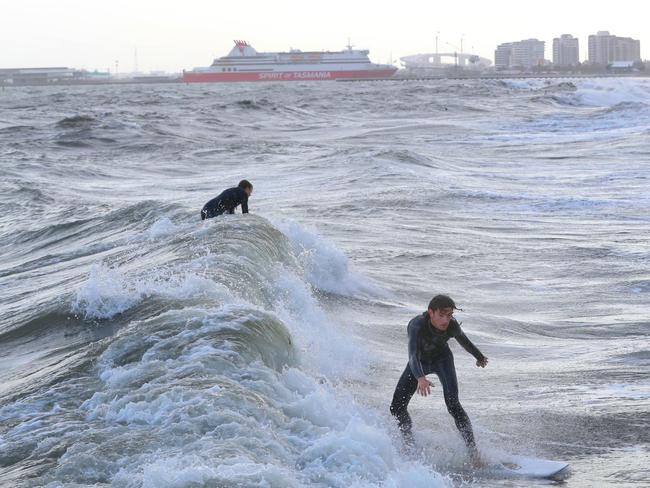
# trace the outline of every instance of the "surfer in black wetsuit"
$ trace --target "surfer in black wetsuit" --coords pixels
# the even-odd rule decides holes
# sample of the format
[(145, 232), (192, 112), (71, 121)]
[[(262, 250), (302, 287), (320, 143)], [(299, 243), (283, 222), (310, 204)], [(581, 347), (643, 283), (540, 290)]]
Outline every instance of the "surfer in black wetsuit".
[(247, 180), (241, 180), (237, 187), (225, 190), (220, 194), (206, 203), (201, 210), (201, 219), (212, 218), (226, 213), (233, 214), (237, 206), (241, 205), (243, 214), (248, 213), (248, 199), (252, 193), (253, 189), (253, 185)]
[(396, 418), (407, 443), (412, 445), (412, 421), (407, 409), (408, 403), (416, 391), (423, 396), (429, 395), (432, 384), (425, 376), (434, 372), (438, 377), (443, 389), (444, 398), (448, 411), (452, 416), (471, 454), (473, 461), (480, 463), (470, 420), (459, 401), (457, 380), (452, 352), (447, 343), (452, 337), (476, 359), (476, 365), (484, 368), (489, 361), (467, 337), (453, 315), (456, 306), (453, 300), (445, 295), (437, 295), (430, 301), (427, 312), (413, 318), (408, 325), (408, 345), (409, 361), (397, 384), (390, 408), (391, 414)]

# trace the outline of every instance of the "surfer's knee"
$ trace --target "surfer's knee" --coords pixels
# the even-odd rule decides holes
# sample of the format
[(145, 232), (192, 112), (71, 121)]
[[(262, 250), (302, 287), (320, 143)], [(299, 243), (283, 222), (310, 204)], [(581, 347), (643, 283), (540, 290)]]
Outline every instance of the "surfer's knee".
[(390, 406), (390, 412), (393, 416), (397, 417), (401, 414), (404, 409), (403, 406), (392, 403)]
[(455, 417), (459, 415), (464, 415), (465, 413), (463, 408), (458, 398), (456, 397), (446, 397), (445, 400), (446, 406), (449, 413), (450, 414)]

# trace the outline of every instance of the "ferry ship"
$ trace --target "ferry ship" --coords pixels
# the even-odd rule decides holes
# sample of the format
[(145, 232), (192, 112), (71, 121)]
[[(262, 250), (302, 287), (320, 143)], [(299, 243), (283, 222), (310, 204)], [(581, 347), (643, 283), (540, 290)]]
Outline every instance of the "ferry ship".
[(292, 49), (288, 52), (257, 52), (248, 42), (241, 40), (234, 40), (235, 45), (228, 55), (215, 59), (210, 67), (199, 67), (183, 72), (183, 82), (232, 82), (255, 81), (290, 81), (385, 78), (392, 76), (397, 70), (395, 66), (370, 63), (368, 56), (369, 50), (354, 50), (350, 44), (343, 51), (312, 51), (308, 52)]

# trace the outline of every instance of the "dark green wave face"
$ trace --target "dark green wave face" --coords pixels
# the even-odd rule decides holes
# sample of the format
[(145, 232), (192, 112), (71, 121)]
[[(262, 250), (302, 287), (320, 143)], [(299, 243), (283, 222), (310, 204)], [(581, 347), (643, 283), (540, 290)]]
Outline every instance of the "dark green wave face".
[[(455, 312), (465, 334), (490, 360), (484, 370), (451, 339), (462, 404), (471, 420), (482, 456), (494, 464), (514, 454), (569, 462), (571, 487), (640, 486), (648, 479), (648, 404), (649, 180), (650, 82), (645, 77), (555, 80), (443, 80), (430, 82), (334, 83), (176, 85), (6, 88), (0, 99), (0, 485), (16, 487), (386, 487), (537, 487), (547, 482), (519, 478), (507, 479), (470, 467), (462, 439), (446, 409), (436, 375), (431, 397), (411, 399), (417, 454), (406, 452), (388, 407), (407, 360), (406, 324), (438, 293), (450, 295), (462, 310)], [(244, 178), (254, 183), (249, 212), (201, 221), (199, 211), (206, 202)]]

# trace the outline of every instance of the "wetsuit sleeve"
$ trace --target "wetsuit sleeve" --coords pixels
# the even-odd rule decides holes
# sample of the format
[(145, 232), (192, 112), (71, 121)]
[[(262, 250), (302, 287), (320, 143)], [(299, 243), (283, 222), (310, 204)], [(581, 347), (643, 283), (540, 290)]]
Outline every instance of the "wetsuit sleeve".
[(242, 207), (242, 212), (243, 214), (247, 214), (248, 212), (248, 196), (246, 195), (243, 200), (241, 205)]
[(425, 376), (418, 354), (418, 337), (420, 329), (420, 326), (416, 320), (412, 320), (408, 325), (407, 332), (408, 330), (408, 342), (409, 364), (412, 374), (417, 378)]
[(459, 327), (459, 331), (455, 337), (458, 343), (468, 352), (472, 355), (478, 360), (484, 358), (483, 354), (480, 351), (469, 339), (465, 334)]

